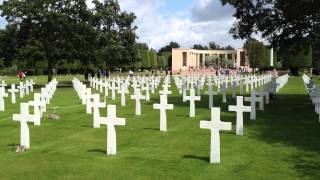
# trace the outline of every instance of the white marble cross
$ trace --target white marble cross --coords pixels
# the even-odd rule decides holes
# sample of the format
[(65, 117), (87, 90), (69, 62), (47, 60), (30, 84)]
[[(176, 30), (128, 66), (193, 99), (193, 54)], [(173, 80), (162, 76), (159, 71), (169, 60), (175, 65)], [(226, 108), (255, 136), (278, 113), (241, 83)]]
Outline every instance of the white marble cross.
[(261, 92), (260, 90), (258, 94), (259, 96), (259, 109), (260, 111), (264, 111), (264, 93), (262, 89)]
[(4, 97), (8, 97), (8, 95), (9, 94), (5, 93), (5, 87), (0, 87), (0, 111), (5, 111), (5, 102)]
[(142, 90), (146, 91), (145, 92), (145, 95), (146, 99), (144, 100), (149, 101), (150, 101), (150, 88), (149, 83), (145, 83), (147, 84), (143, 87), (142, 86)]
[(213, 106), (213, 96), (219, 94), (217, 92), (213, 91), (213, 89), (211, 79), (208, 84), (208, 91), (206, 93), (209, 97), (209, 108), (212, 108)]
[(165, 95), (161, 95), (160, 98), (160, 104), (153, 104), (153, 108), (155, 109), (159, 109), (160, 111), (160, 131), (167, 131), (167, 119), (166, 110), (173, 110), (174, 107), (173, 104), (168, 104), (167, 101), (167, 96)]
[(243, 103), (243, 96), (237, 96), (237, 105), (235, 106), (229, 106), (229, 111), (232, 111), (237, 113), (236, 118), (236, 134), (242, 136), (243, 136), (243, 128), (244, 130), (243, 123), (243, 112), (251, 112), (251, 107), (249, 106), (244, 106)]
[(220, 130), (231, 131), (232, 127), (232, 123), (230, 122), (222, 122), (220, 119), (220, 108), (211, 108), (211, 121), (200, 121), (200, 128), (203, 129), (209, 129), (211, 132), (210, 152), (210, 163), (220, 163)]
[(232, 97), (235, 98), (236, 96), (237, 87), (237, 83), (238, 82), (234, 81), (232, 83)]
[(11, 101), (14, 105), (16, 102), (16, 97), (15, 93), (19, 92), (17, 88), (16, 90), (15, 84), (11, 84), (11, 89), (8, 90), (8, 92), (11, 92)]
[(126, 106), (126, 94), (130, 93), (129, 92), (125, 84), (123, 84), (122, 83), (121, 88), (122, 89), (118, 90), (118, 93), (122, 94), (121, 95), (121, 106)]
[(30, 84), (29, 81), (26, 81), (25, 84), (25, 94), (28, 95), (29, 95), (30, 92), (29, 89)]
[(136, 107), (135, 114), (137, 115), (141, 115), (141, 100), (145, 99), (145, 96), (141, 95), (141, 90), (137, 88), (134, 90), (134, 95), (131, 95), (131, 99), (134, 99), (136, 102)]
[(40, 126), (41, 122), (41, 117), (42, 115), (41, 110), (41, 106), (43, 106), (42, 103), (41, 99), (41, 95), (39, 93), (35, 93), (34, 95), (34, 99), (33, 101), (29, 101), (29, 106), (33, 106), (34, 108), (34, 123), (36, 126)]
[(92, 94), (93, 100), (92, 104), (93, 110), (93, 127), (96, 128), (100, 128), (99, 120), (100, 116), (100, 113), (99, 108), (104, 108), (106, 107), (106, 103), (101, 103), (100, 100), (100, 95), (98, 94), (94, 94), (93, 96)]
[(225, 103), (227, 102), (227, 96), (226, 98), (227, 94), (226, 96), (227, 92), (227, 84), (228, 83), (224, 82), (221, 89), (222, 93), (222, 102)]
[(25, 87), (23, 83), (24, 82), (20, 82), (19, 86), (18, 87), (20, 95), (20, 98), (23, 98), (25, 94), (24, 90), (25, 92)]
[(252, 90), (251, 93), (251, 97), (245, 97), (245, 99), (243, 99), (247, 102), (250, 102), (251, 103), (251, 107), (250, 118), (252, 120), (256, 120), (256, 102), (259, 102), (260, 100), (259, 96), (257, 99), (255, 90)]
[(194, 89), (190, 89), (190, 96), (186, 96), (185, 99), (186, 100), (190, 102), (189, 117), (195, 117), (195, 101), (199, 101), (201, 100), (201, 96), (195, 96), (195, 91)]
[(29, 114), (29, 104), (27, 103), (21, 103), (20, 106), (20, 114), (13, 114), (13, 120), (16, 121), (20, 121), (20, 145), (28, 149), (30, 148), (30, 141), (29, 128), (27, 122), (35, 122), (35, 118), (34, 116)]
[(111, 89), (112, 99), (113, 100), (115, 100), (115, 93), (117, 88), (115, 84), (115, 81), (112, 81), (110, 89)]
[(107, 155), (116, 155), (117, 151), (116, 136), (115, 126), (118, 125), (124, 126), (126, 122), (125, 123), (125, 118), (117, 118), (116, 115), (116, 106), (114, 105), (108, 105), (107, 108), (107, 117), (100, 117), (99, 119), (99, 123), (102, 124), (107, 125)]

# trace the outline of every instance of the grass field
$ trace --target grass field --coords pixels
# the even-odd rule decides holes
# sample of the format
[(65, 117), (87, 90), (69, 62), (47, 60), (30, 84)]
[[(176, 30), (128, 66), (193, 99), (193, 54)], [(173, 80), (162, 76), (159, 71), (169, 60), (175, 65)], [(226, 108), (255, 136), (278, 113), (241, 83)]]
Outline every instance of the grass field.
[[(118, 154), (112, 157), (106, 156), (106, 129), (104, 125), (99, 129), (92, 129), (92, 116), (85, 113), (85, 106), (81, 105), (80, 101), (71, 85), (71, 77), (59, 77), (59, 87), (47, 111), (53, 112), (52, 107), (60, 107), (55, 111), (62, 119), (58, 121), (51, 121), (43, 117), (41, 127), (35, 127), (29, 123), (31, 139), (31, 149), (25, 153), (15, 153), (15, 145), (19, 143), (20, 131), (20, 123), (12, 121), (11, 114), (19, 112), (19, 102), (24, 102), (31, 99), (31, 95), (21, 100), (15, 105), (10, 104), (10, 98), (6, 99), (6, 112), (0, 112), (0, 179), (320, 179), (320, 126), (312, 104), (304, 88), (302, 79), (296, 77), (290, 78), (289, 82), (280, 92), (276, 100), (271, 100), (270, 104), (265, 106), (265, 112), (258, 112), (256, 121), (249, 121), (249, 114), (245, 115), (245, 124), (244, 137), (235, 136), (235, 113), (227, 111), (227, 105), (221, 103), (221, 96), (215, 97), (215, 105), (222, 108), (221, 120), (233, 123), (233, 131), (221, 133), (221, 165), (209, 165), (210, 130), (199, 129), (199, 120), (209, 120), (211, 111), (207, 108), (208, 100), (207, 96), (202, 96), (202, 100), (197, 106), (195, 118), (188, 118), (189, 108), (188, 103), (183, 103), (175, 88), (173, 95), (169, 97), (168, 102), (175, 105), (175, 109), (168, 112), (168, 132), (159, 132), (159, 110), (152, 110), (152, 104), (159, 101), (159, 94), (152, 95), (152, 102), (142, 102), (142, 117), (134, 116), (134, 102), (127, 97), (128, 107), (120, 107), (120, 100), (118, 95), (116, 101), (107, 98), (107, 104), (117, 104), (117, 116), (126, 118), (126, 126), (116, 126)], [(46, 77), (37, 77), (36, 83), (45, 84)], [(6, 83), (18, 82), (16, 78), (7, 78)], [(227, 104), (235, 104), (234, 100), (229, 96)], [(105, 109), (100, 113), (105, 116)]]

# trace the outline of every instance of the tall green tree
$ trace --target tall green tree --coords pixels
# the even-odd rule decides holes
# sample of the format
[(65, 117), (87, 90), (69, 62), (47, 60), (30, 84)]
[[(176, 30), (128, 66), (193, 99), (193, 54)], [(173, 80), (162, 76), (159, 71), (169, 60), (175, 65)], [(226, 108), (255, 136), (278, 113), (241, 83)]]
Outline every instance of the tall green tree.
[(310, 68), (312, 65), (313, 58), (312, 57), (312, 49), (311, 45), (307, 42), (303, 40), (297, 41), (290, 40), (290, 41), (283, 42), (280, 47), (280, 53), (281, 57), (283, 60), (283, 66), (286, 68), (290, 68), (291, 73), (296, 76), (299, 75), (299, 70), (302, 68)]
[(98, 32), (98, 59), (105, 62), (108, 67), (115, 67), (120, 66), (123, 64), (134, 64), (136, 59), (136, 48), (135, 44), (136, 36), (135, 31), (137, 27), (133, 26), (133, 23), (136, 17), (133, 13), (122, 12), (119, 5), (117, 0), (104, 0), (102, 3), (98, 0), (93, 0), (94, 7), (93, 11), (94, 21), (94, 25)]
[[(40, 0), (34, 1), (28, 0), (24, 1), (16, 0), (7, 0), (0, 6), (1, 16), (5, 17), (8, 22), (8, 27), (16, 27), (17, 35), (16, 43), (20, 61), (26, 60), (31, 64), (35, 64), (36, 61), (43, 60), (47, 61), (48, 67), (48, 80), (52, 80), (53, 68), (57, 62), (63, 60), (71, 60), (83, 55), (90, 56), (91, 44), (86, 41), (91, 38), (89, 22), (90, 17), (85, 0)], [(87, 60), (86, 58), (82, 58), (80, 59)]]
[(247, 54), (250, 64), (251, 67), (255, 69), (256, 68), (261, 68), (263, 63), (264, 57), (264, 48), (265, 48), (262, 42), (260, 42), (254, 39), (250, 39), (245, 43), (244, 48), (246, 50)]
[(320, 31), (320, 1), (316, 0), (244, 0), (240, 1), (236, 0), (220, 0), (224, 4), (231, 4), (236, 10), (233, 16), (237, 19), (233, 27), (230, 31), (235, 38), (248, 39), (253, 33), (260, 33), (262, 37), (268, 39), (276, 48), (281, 42), (292, 39), (297, 39), (312, 40)]

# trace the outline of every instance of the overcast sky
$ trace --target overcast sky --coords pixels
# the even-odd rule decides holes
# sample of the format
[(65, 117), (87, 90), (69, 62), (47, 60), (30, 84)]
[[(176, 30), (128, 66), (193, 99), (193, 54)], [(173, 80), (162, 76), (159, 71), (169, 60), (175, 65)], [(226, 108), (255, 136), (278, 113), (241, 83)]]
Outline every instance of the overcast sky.
[[(136, 14), (137, 18), (134, 24), (138, 26), (137, 34), (139, 37), (139, 42), (144, 42), (154, 49), (158, 49), (169, 43), (171, 41), (176, 41), (183, 47), (190, 47), (194, 44), (207, 44), (211, 41), (214, 41), (223, 46), (230, 45), (237, 48), (243, 46), (243, 41), (239, 40), (234, 40), (229, 33), (229, 29), (230, 29), (234, 20), (232, 16), (234, 9), (229, 6), (222, 6), (219, 0), (118, 0), (122, 10), (133, 12)], [(4, 19), (0, 19), (0, 27), (4, 27), (6, 23)], [(91, 0), (87, 0), (90, 5)]]

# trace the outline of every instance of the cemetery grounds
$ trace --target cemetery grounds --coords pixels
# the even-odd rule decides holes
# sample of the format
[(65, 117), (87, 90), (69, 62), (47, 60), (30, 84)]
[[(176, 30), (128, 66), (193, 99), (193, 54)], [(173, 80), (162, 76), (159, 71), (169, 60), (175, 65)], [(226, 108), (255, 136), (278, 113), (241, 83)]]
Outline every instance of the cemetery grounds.
[[(236, 104), (235, 99), (231, 97), (231, 92), (228, 93), (227, 104), (223, 104), (220, 95), (214, 97), (214, 105), (221, 108), (221, 120), (225, 122), (232, 122), (232, 132), (220, 132), (221, 150), (221, 164), (213, 165), (209, 163), (210, 149), (210, 131), (199, 128), (199, 120), (210, 120), (210, 111), (208, 107), (208, 95), (202, 95), (201, 102), (196, 102), (196, 118), (189, 118), (189, 102), (183, 102), (172, 80), (173, 94), (168, 96), (168, 103), (174, 104), (174, 111), (167, 111), (168, 119), (168, 132), (159, 132), (159, 111), (152, 108), (152, 104), (159, 102), (159, 93), (151, 94), (151, 102), (142, 101), (142, 116), (135, 116), (134, 101), (127, 96), (127, 107), (121, 107), (118, 93), (114, 102), (107, 96), (107, 104), (117, 104), (117, 116), (126, 118), (126, 126), (116, 126), (117, 136), (117, 147), (118, 151), (116, 156), (106, 156), (106, 127), (102, 125), (100, 129), (92, 129), (92, 115), (85, 114), (85, 109), (72, 86), (72, 76), (58, 76), (58, 88), (46, 113), (55, 113), (61, 117), (59, 121), (48, 120), (45, 116), (40, 127), (29, 124), (30, 131), (31, 149), (24, 153), (15, 153), (15, 146), (19, 144), (20, 132), (20, 123), (12, 121), (12, 113), (19, 113), (19, 104), (33, 99), (33, 93), (23, 99), (17, 98), (17, 104), (10, 104), (10, 98), (6, 98), (6, 112), (0, 112), (0, 179), (145, 179), (320, 179), (320, 135), (319, 118), (316, 113), (302, 81), (301, 77), (290, 77), (288, 84), (280, 90), (276, 99), (271, 100), (269, 105), (265, 105), (265, 112), (257, 111), (257, 120), (253, 121), (249, 120), (249, 113), (244, 113), (244, 137), (235, 136), (235, 129), (236, 113), (227, 111), (227, 106)], [(35, 92), (47, 82), (47, 77), (39, 76), (32, 78), (36, 81)], [(1, 78), (8, 84), (19, 82), (17, 77)], [(101, 116), (106, 116), (106, 110), (101, 110)], [(76, 77), (83, 81), (83, 76)]]

